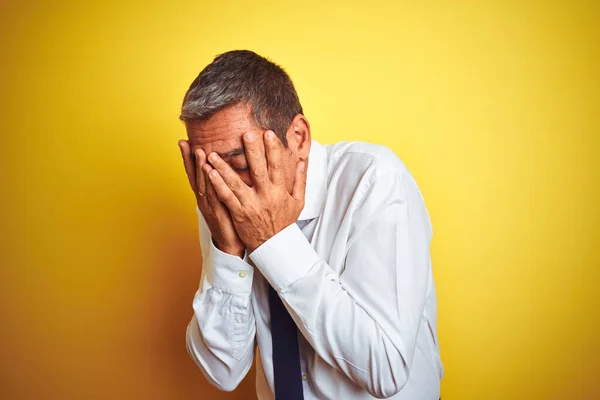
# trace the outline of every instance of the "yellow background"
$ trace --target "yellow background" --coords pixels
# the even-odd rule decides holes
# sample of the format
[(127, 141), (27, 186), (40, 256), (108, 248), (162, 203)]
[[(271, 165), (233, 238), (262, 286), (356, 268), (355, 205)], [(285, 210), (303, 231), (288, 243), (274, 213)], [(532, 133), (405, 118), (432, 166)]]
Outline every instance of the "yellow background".
[(593, 1), (320, 2), (234, 1), (54, 2), (3, 1), (0, 6), (0, 138), (1, 152), (0, 399), (244, 399), (253, 397), (253, 371), (237, 391), (227, 395), (210, 387), (186, 355), (184, 336), (201, 270), (193, 198), (188, 188), (176, 142), (185, 132), (177, 117), (183, 94), (195, 76), (216, 54), (235, 48), (250, 48), (285, 66), (295, 82), (315, 138), (324, 144), (340, 140), (363, 140), (387, 144), (406, 162), (420, 184), (434, 224), (433, 261), (439, 296), (439, 333), (446, 374), (442, 382), (443, 399), (600, 399), (599, 360), (599, 181), (600, 7)]

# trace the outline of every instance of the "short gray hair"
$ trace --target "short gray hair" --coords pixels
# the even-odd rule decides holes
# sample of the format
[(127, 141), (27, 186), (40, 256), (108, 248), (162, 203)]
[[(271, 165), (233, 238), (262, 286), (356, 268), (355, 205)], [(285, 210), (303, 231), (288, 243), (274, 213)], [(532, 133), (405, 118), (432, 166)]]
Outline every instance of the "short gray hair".
[(302, 107), (291, 79), (281, 67), (267, 59), (251, 51), (245, 50), (235, 50), (218, 55), (213, 62), (204, 68), (193, 82), (184, 97), (180, 119), (186, 122), (208, 119), (222, 109), (239, 104), (249, 104), (251, 108), (251, 115), (257, 127), (267, 130), (273, 130), (287, 147), (286, 132), (294, 117), (298, 114), (303, 114)]

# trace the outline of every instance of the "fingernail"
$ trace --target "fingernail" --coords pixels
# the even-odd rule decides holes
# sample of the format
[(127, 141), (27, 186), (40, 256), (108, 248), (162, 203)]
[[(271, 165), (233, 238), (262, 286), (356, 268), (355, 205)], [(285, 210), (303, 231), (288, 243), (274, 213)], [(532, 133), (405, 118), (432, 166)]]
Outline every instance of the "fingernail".
[(267, 131), (265, 135), (266, 135), (267, 140), (271, 140), (270, 141), (274, 139), (274, 133), (271, 131)]
[(218, 159), (218, 155), (215, 153), (211, 153), (209, 156), (209, 160), (212, 161), (216, 161)]
[(255, 138), (254, 133), (250, 132), (249, 132), (245, 134), (245, 137), (247, 141), (253, 141)]
[(209, 174), (211, 178), (213, 178), (217, 176), (217, 172), (216, 170), (212, 170)]

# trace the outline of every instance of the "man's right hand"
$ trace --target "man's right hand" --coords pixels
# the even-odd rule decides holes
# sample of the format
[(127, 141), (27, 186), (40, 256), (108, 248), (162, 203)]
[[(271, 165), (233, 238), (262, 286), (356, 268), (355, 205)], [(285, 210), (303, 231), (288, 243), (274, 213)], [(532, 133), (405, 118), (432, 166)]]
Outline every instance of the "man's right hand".
[(232, 220), (229, 212), (222, 202), (218, 199), (211, 181), (205, 175), (203, 167), (206, 162), (206, 155), (202, 149), (197, 149), (194, 158), (188, 141), (181, 139), (178, 143), (180, 148), (188, 180), (196, 198), (198, 207), (204, 218), (210, 230), (213, 242), (218, 249), (226, 253), (242, 257), (244, 253), (245, 247), (234, 228)]

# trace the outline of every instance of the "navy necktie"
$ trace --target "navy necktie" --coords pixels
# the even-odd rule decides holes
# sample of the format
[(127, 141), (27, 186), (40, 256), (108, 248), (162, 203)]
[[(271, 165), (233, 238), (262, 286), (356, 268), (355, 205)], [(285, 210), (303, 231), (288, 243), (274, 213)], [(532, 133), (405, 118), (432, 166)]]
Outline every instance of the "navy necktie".
[(298, 330), (293, 320), (285, 307), (276, 291), (269, 285), (269, 301), (271, 321), (271, 328), (273, 351), (273, 367), (274, 373), (275, 395), (275, 400), (303, 400), (303, 389), (301, 375), (301, 369), (298, 342)]

